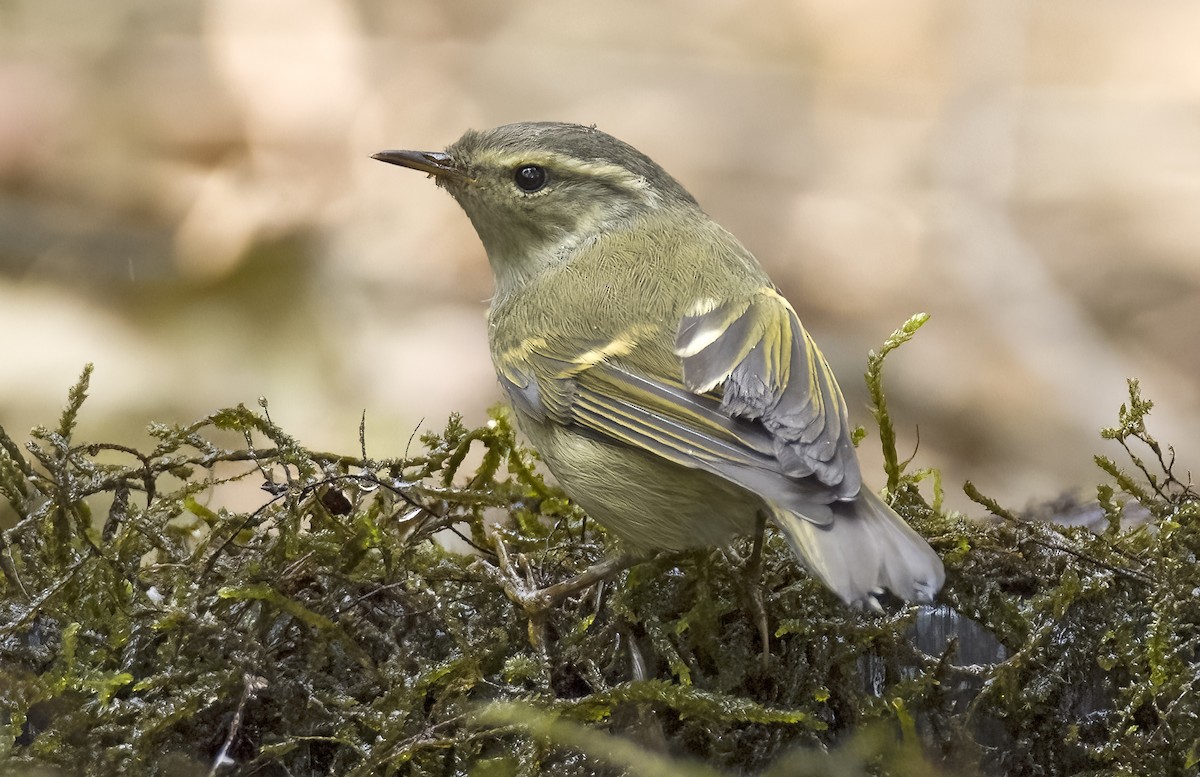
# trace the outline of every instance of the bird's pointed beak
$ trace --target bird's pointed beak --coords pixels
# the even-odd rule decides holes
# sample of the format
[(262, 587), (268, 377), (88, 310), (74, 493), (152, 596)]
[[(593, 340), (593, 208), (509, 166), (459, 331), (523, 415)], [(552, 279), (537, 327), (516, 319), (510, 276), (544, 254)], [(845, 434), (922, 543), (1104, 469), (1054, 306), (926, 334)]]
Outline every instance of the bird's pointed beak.
[(438, 179), (445, 179), (469, 183), (474, 180), (456, 167), (454, 159), (451, 155), (443, 152), (428, 152), (404, 150), (385, 150), (372, 155), (373, 159), (424, 172)]

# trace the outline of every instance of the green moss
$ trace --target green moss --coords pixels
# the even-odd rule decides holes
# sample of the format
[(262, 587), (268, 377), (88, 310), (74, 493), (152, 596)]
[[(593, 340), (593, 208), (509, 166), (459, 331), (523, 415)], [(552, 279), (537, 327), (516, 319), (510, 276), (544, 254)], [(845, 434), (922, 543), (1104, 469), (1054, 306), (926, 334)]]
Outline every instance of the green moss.
[[(153, 451), (75, 440), (92, 370), (84, 371), (55, 430), (38, 429), (24, 448), (0, 430), (0, 494), (17, 520), (0, 535), (0, 774), (521, 775), (852, 775), (957, 774), (1180, 774), (1195, 768), (1200, 752), (1200, 627), (1194, 558), (1200, 553), (1200, 500), (1145, 425), (1151, 407), (1131, 381), (1129, 402), (1105, 437), (1124, 447), (1129, 464), (1097, 459), (1108, 480), (1097, 491), (1105, 531), (1064, 528), (1007, 510), (968, 484), (968, 493), (994, 517), (980, 521), (942, 512), (936, 472), (912, 469), (897, 456), (881, 383), (884, 358), (925, 321), (914, 316), (870, 362), (868, 376), (888, 469), (888, 497), (940, 552), (949, 572), (942, 600), (958, 614), (893, 606), (880, 616), (849, 611), (800, 570), (782, 538), (771, 531), (764, 542), (761, 582), (771, 635), (769, 656), (763, 657), (740, 561), (720, 548), (661, 555), (533, 618), (505, 592), (560, 582), (614, 552), (604, 533), (536, 472), (536, 455), (519, 445), (503, 411), (477, 430), (453, 418), (406, 460), (372, 460), (364, 430), (356, 456), (311, 451), (272, 422), (266, 405), (226, 409), (188, 426), (153, 426)], [(221, 506), (223, 486), (240, 480), (263, 484), (262, 506), (243, 513)], [(436, 539), (452, 532), (471, 553), (452, 552)], [(1148, 514), (1146, 524), (1126, 526), (1134, 501)], [(503, 539), (508, 565), (499, 566), (497, 538)], [(503, 525), (489, 528), (484, 516), (506, 515)]]

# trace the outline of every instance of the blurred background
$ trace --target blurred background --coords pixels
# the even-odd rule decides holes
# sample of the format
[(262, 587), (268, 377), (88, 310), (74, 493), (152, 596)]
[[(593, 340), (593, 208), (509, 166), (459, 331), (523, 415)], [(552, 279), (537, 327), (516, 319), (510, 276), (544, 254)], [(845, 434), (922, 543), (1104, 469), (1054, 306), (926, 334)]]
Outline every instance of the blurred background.
[[(188, 422), (224, 406), (270, 399), (272, 417), (311, 448), (356, 451), (359, 416), (366, 410), (368, 453), (401, 456), (417, 424), (439, 429), (452, 410), (477, 423), (500, 397), (487, 356), (483, 315), (492, 284), (480, 245), (455, 203), (421, 176), (368, 159), (381, 148), (441, 149), (465, 130), (536, 118), (596, 124), (658, 160), (757, 255), (793, 303), (841, 378), (855, 422), (871, 427), (862, 378), (867, 353), (915, 311), (933, 318), (888, 364), (887, 390), (904, 457), (921, 441), (916, 465), (942, 468), (953, 506), (964, 478), (1015, 507), (1095, 484), (1099, 427), (1114, 424), (1131, 376), (1157, 404), (1151, 430), (1179, 449), (1181, 470), (1200, 461), (1200, 4), (1187, 0), (1057, 0), (1050, 2), (823, 0), (745, 4), (723, 1), (253, 0), (105, 0), (0, 0), (0, 424), (20, 440), (34, 424), (52, 424), (85, 361), (97, 366), (80, 436), (143, 445), (148, 421)], [(882, 484), (876, 434), (862, 448), (871, 482)]]

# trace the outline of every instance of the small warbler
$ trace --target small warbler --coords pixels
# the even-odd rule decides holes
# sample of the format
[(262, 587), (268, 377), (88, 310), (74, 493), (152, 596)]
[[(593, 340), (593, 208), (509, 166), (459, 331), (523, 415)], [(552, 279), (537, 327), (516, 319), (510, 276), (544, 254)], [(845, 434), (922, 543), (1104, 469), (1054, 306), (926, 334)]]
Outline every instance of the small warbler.
[(516, 412), (518, 423), (567, 493), (610, 531), (636, 548), (673, 549), (720, 543), (737, 534), (753, 532), (764, 515), (781, 530), (807, 569), (848, 604), (878, 606), (875, 598), (885, 588), (903, 599), (930, 602), (945, 580), (942, 562), (926, 542), (862, 482), (844, 399), (828, 364), (790, 306), (742, 244), (707, 216), (688, 192), (656, 163), (633, 147), (592, 127), (550, 122), (511, 124), (485, 131), (469, 131), (444, 152), (382, 151), (373, 158), (429, 174), (458, 201), (478, 232), (496, 281), (488, 319), (490, 348), (498, 378)]

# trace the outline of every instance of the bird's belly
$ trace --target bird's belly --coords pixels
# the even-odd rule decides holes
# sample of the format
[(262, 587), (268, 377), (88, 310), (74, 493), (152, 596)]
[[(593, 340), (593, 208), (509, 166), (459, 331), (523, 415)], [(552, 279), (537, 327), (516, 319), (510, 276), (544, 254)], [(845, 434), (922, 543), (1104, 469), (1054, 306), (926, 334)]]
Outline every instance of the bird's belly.
[(764, 505), (758, 497), (709, 473), (676, 465), (652, 454), (599, 440), (553, 423), (543, 423), (519, 414), (519, 423), (567, 494), (607, 529), (636, 548), (675, 549), (719, 544), (736, 534), (750, 533), (755, 529), (758, 510)]

